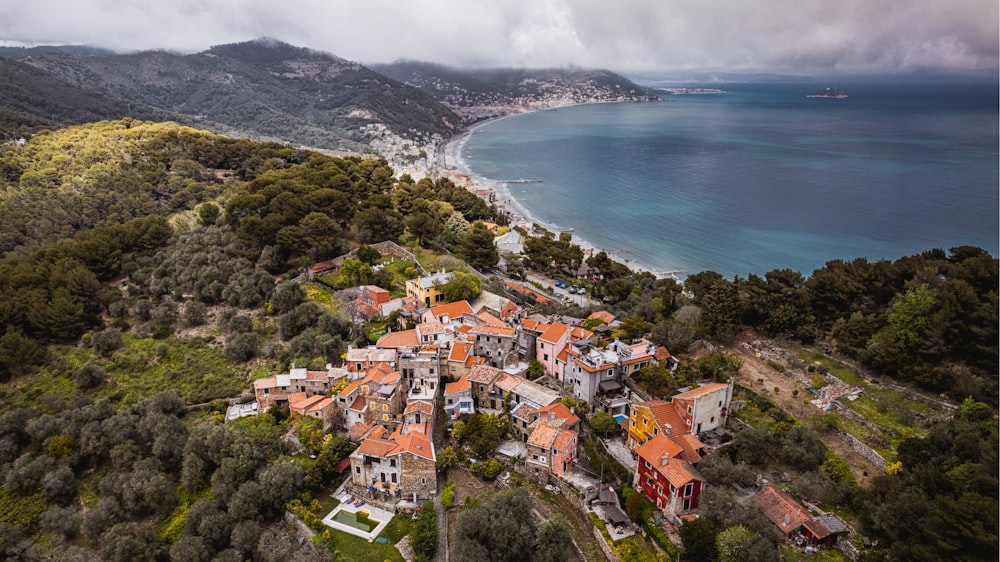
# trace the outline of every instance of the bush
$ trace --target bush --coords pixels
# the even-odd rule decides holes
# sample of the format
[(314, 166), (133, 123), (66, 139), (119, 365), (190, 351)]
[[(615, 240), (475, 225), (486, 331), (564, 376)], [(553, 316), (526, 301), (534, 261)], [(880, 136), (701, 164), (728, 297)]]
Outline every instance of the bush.
[(88, 363), (83, 366), (73, 375), (73, 379), (77, 386), (82, 389), (88, 389), (96, 387), (103, 382), (106, 376), (106, 372), (104, 368), (98, 365)]
[(413, 529), (413, 536), (412, 545), (416, 554), (415, 561), (427, 561), (431, 559), (436, 551), (437, 541), (437, 517), (435, 509), (431, 503), (426, 503), (421, 506), (416, 524)]
[(456, 484), (450, 483), (443, 489), (441, 496), (441, 502), (442, 506), (446, 509), (450, 509), (454, 506), (455, 492), (456, 494), (455, 485)]
[(189, 301), (184, 308), (184, 321), (186, 325), (191, 327), (203, 325), (205, 323), (207, 314), (207, 308), (205, 304), (199, 301)]
[(503, 469), (503, 464), (494, 458), (490, 458), (485, 462), (480, 465), (480, 473), (484, 479), (489, 480), (495, 479)]
[(102, 331), (92, 333), (90, 339), (90, 345), (99, 355), (106, 356), (120, 348), (122, 344), (122, 334), (120, 330), (116, 328), (109, 328)]

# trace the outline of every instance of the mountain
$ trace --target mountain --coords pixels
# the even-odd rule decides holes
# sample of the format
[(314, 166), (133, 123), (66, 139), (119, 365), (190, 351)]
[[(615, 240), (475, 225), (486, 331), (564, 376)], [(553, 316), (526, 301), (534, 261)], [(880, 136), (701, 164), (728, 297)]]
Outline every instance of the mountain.
[(69, 84), (49, 73), (24, 63), (0, 58), (0, 130), (4, 135), (4, 140), (14, 136), (24, 136), (42, 128), (56, 128), (64, 126), (102, 120), (117, 119), (127, 116), (150, 120), (168, 120), (174, 118), (168, 112), (113, 98)]
[(196, 120), (205, 120), (209, 129), (214, 122), (237, 132), (326, 149), (355, 149), (365, 140), (359, 128), (370, 123), (382, 123), (398, 135), (413, 139), (449, 134), (459, 125), (459, 118), (425, 92), (376, 73), (359, 64), (322, 52), (296, 47), (269, 39), (217, 46), (189, 56), (158, 51), (121, 55), (95, 53), (86, 57), (57, 49), (27, 49), (20, 58), (27, 65), (46, 71), (76, 87), (185, 115)]
[(661, 98), (652, 90), (637, 84), (622, 76), (606, 70), (572, 68), (554, 69), (461, 69), (425, 62), (401, 61), (392, 64), (371, 66), (373, 70), (402, 82), (419, 87), (469, 121), (515, 111), (519, 108), (536, 109), (581, 103), (612, 101), (657, 101)]

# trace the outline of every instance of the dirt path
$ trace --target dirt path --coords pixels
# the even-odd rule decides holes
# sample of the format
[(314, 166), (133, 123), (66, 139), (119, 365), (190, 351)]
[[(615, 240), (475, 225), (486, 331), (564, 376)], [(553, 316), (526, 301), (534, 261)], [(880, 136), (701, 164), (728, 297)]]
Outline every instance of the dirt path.
[[(779, 406), (787, 413), (803, 423), (811, 426), (811, 420), (822, 412), (807, 401), (813, 397), (803, 385), (792, 377), (768, 365), (767, 359), (757, 357), (753, 349), (744, 348), (743, 343), (756, 340), (778, 348), (776, 342), (764, 339), (753, 333), (746, 333), (732, 345), (719, 348), (720, 351), (738, 356), (744, 364), (736, 378), (736, 382), (761, 394)], [(848, 463), (857, 482), (862, 485), (867, 484), (872, 477), (881, 473), (879, 469), (835, 435), (828, 433), (820, 433), (821, 437), (825, 445)], [(798, 390), (798, 396), (794, 395), (794, 390)]]

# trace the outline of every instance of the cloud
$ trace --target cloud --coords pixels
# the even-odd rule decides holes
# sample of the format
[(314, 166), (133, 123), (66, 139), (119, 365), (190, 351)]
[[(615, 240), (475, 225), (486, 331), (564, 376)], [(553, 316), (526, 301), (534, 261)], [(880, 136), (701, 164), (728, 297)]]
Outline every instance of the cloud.
[(267, 36), (365, 62), (387, 62), (403, 58), (466, 66), (598, 66), (624, 71), (643, 71), (684, 69), (787, 72), (885, 72), (929, 68), (997, 71), (998, 61), (998, 3), (994, 0), (909, 0), (905, 2), (873, 2), (869, 0), (712, 0), (508, 0), (282, 0), (172, 0), (168, 3), (131, 0), (34, 0), (30, 2), (7, 1), (0, 8), (0, 39), (38, 44), (79, 43), (121, 50), (165, 49), (192, 53), (214, 45)]

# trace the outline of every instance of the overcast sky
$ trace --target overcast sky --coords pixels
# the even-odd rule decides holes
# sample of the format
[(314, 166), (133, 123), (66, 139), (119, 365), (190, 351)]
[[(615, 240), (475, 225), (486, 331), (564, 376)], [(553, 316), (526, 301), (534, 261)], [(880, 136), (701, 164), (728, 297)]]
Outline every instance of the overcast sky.
[(39, 44), (79, 43), (124, 51), (158, 49), (195, 53), (214, 45), (267, 36), (365, 63), (388, 62), (404, 58), (464, 66), (566, 66), (601, 67), (623, 72), (695, 70), (829, 74), (887, 72), (933, 69), (998, 71), (998, 0), (0, 0), (0, 41)]

